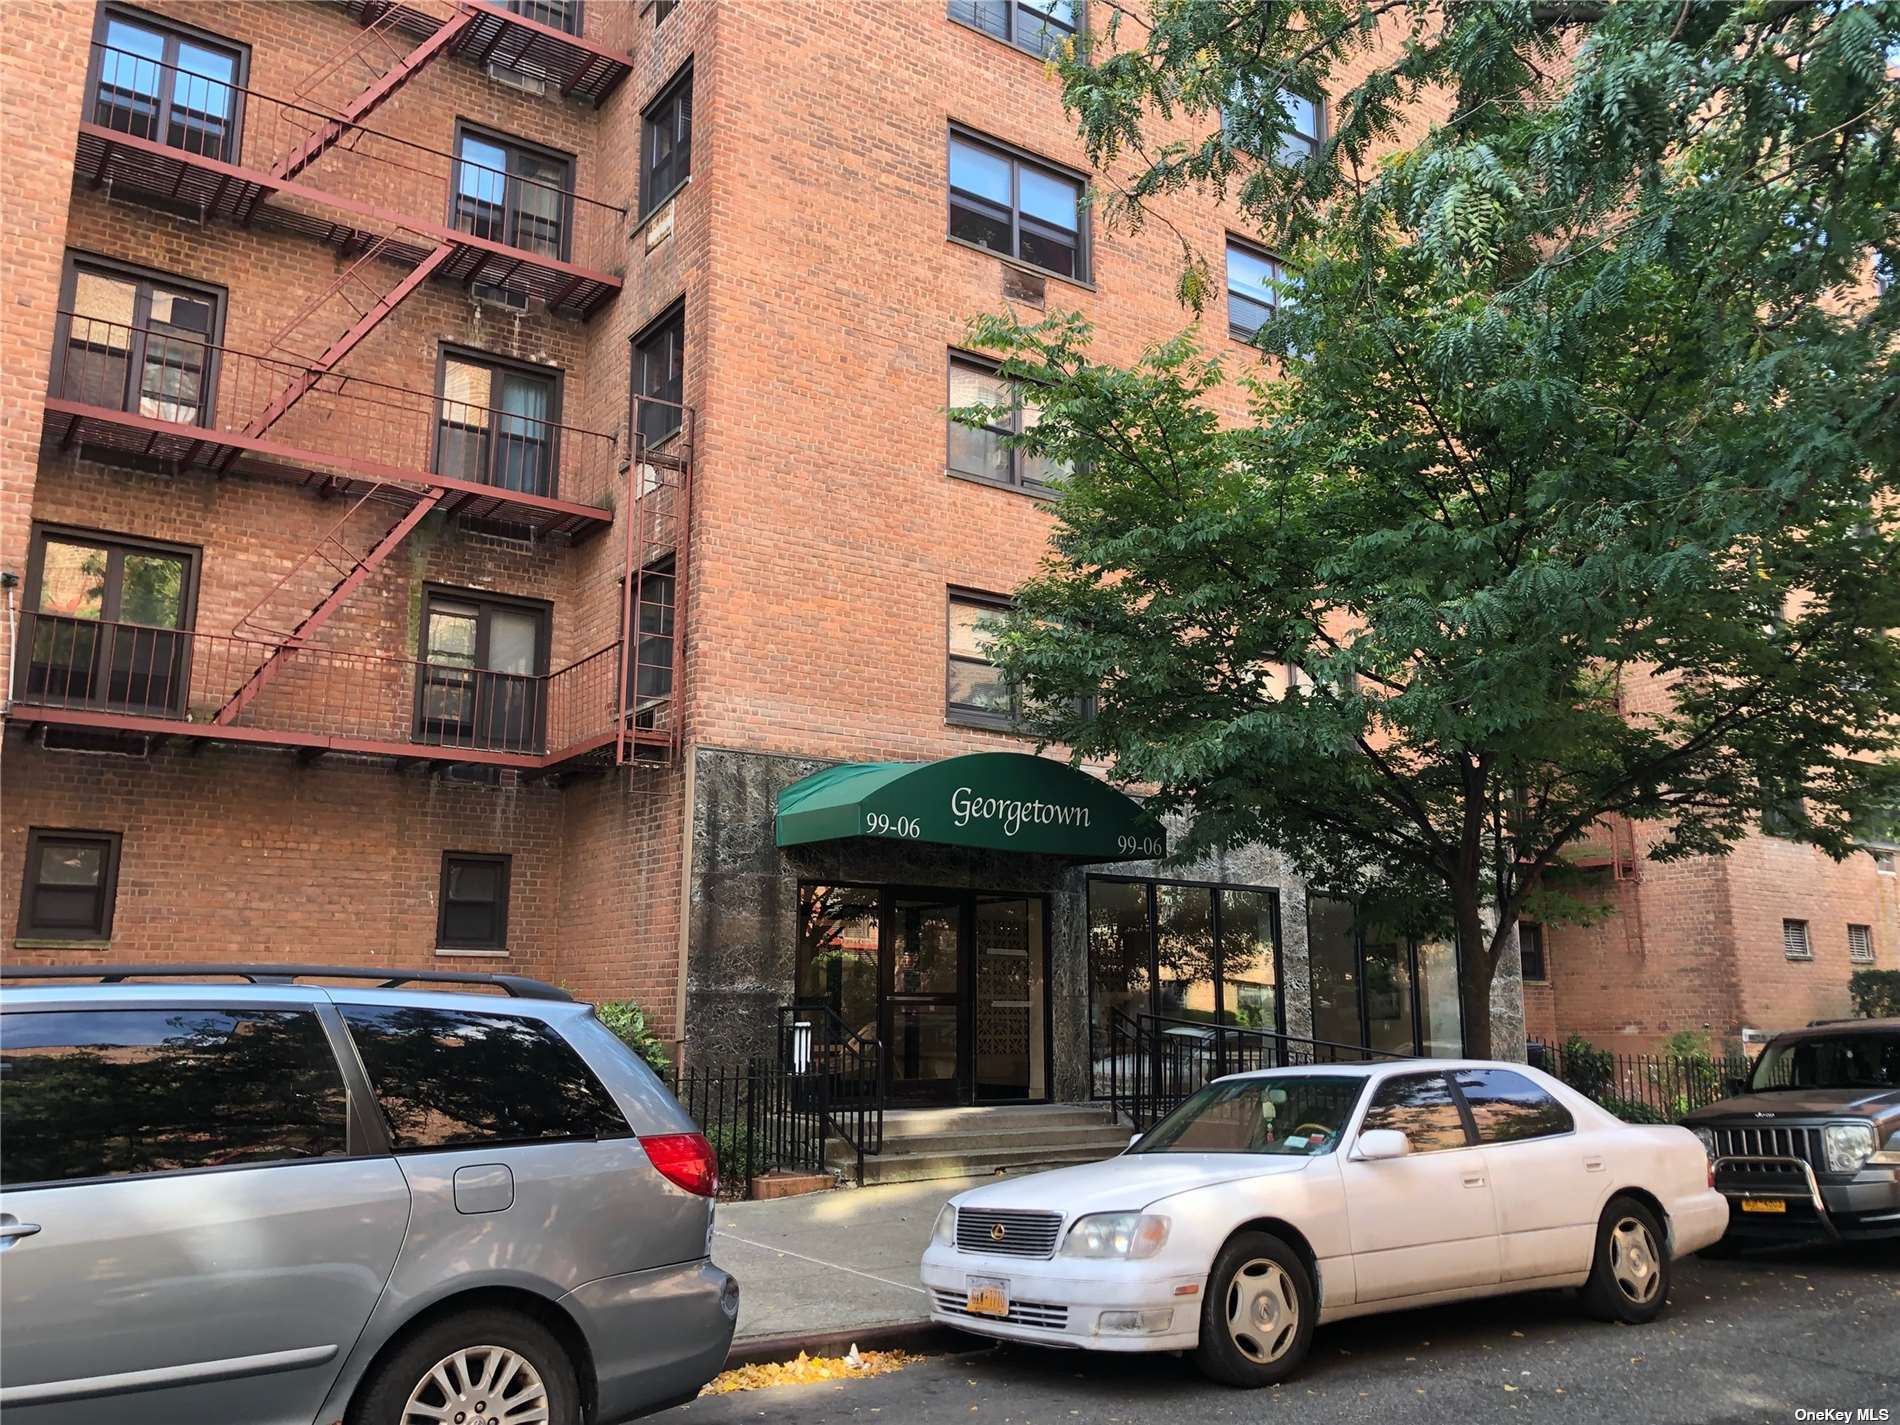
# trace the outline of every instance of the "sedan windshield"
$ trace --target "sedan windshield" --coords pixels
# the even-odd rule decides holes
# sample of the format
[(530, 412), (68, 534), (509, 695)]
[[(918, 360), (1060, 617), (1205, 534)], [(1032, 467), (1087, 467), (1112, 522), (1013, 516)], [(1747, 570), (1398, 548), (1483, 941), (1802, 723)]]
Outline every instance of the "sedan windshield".
[(1866, 1032), (1801, 1038), (1768, 1046), (1755, 1067), (1750, 1086), (1753, 1091), (1796, 1089), (1900, 1089), (1900, 1033)]
[(1331, 1153), (1363, 1089), (1365, 1078), (1334, 1073), (1223, 1080), (1201, 1089), (1160, 1122), (1130, 1150), (1135, 1153), (1190, 1152), (1220, 1152), (1307, 1156)]

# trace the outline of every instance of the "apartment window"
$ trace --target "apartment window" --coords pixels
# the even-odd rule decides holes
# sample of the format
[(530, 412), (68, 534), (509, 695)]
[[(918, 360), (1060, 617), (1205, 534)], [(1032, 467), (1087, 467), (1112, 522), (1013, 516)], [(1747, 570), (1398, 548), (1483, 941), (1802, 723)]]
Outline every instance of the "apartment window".
[(1014, 728), (1019, 710), (1014, 692), (1003, 672), (991, 660), (991, 635), (985, 625), (1010, 609), (1011, 601), (998, 597), (953, 591), (948, 600), (947, 679), (949, 721), (1001, 728)]
[(28, 835), (18, 929), (18, 937), (99, 942), (110, 940), (115, 900), (121, 840), (120, 833), (34, 829)]
[(1808, 922), (1804, 920), (1783, 919), (1784, 952), (1787, 959), (1804, 961), (1812, 959)]
[(557, 493), (560, 382), (558, 374), (478, 354), (444, 349), (438, 373), (439, 410), (434, 470), (437, 474), (550, 498)]
[(26, 627), (21, 630), (24, 700), (40, 705), (95, 707), (158, 715), (182, 716), (188, 682), (187, 667), (195, 588), (196, 552), (184, 547), (44, 526), (33, 529), (24, 599)]
[(1087, 281), (1087, 265), (1081, 208), (1084, 184), (1081, 178), (954, 129), (950, 137), (949, 170), (949, 236), (1068, 278)]
[(1531, 983), (1541, 983), (1547, 980), (1544, 932), (1540, 924), (1519, 921), (1518, 931), (1520, 947), (1522, 980)]
[(531, 751), (539, 745), (544, 725), (548, 606), (458, 590), (430, 588), (425, 594), (417, 717), (419, 738), (428, 742), (496, 751)]
[[(671, 197), (688, 179), (691, 171), (692, 103), (692, 71), (690, 62), (643, 112), (639, 215), (644, 218)], [(665, 16), (656, 14), (656, 23)]]
[(1900, 859), (1893, 850), (1884, 848), (1876, 848), (1872, 853), (1877, 872), (1892, 875), (1900, 868)]
[(951, 419), (948, 426), (948, 468), (954, 474), (1001, 485), (1020, 487), (1038, 492), (1048, 491), (1052, 481), (1068, 473), (1067, 466), (1007, 443), (1009, 438), (1034, 429), (1041, 420), (1040, 406), (1025, 397), (1022, 387), (1005, 380), (991, 361), (961, 353), (950, 354), (948, 404), (951, 412), (976, 407), (994, 407), (985, 426), (974, 428)]
[(646, 446), (658, 445), (678, 431), (683, 423), (684, 305), (682, 300), (633, 338), (632, 375), (636, 430)]
[[(1286, 89), (1278, 89), (1275, 94), (1287, 120), (1287, 127), (1282, 131), (1276, 159), (1280, 164), (1292, 164), (1315, 156), (1324, 133), (1324, 103)], [(1229, 143), (1243, 152), (1259, 155), (1260, 146), (1256, 117), (1267, 107), (1263, 100), (1249, 98), (1250, 87), (1246, 81), (1239, 81), (1231, 89), (1232, 102), (1222, 110), (1221, 128)]]
[(220, 161), (236, 162), (241, 134), (243, 85), (248, 62), (247, 48), (173, 21), (117, 8), (100, 11), (90, 75), (90, 121), (102, 127)]
[(438, 904), (438, 949), (504, 951), (507, 947), (507, 922), (511, 873), (510, 855), (448, 851), (443, 854)]
[(1764, 801), (1761, 819), (1761, 828), (1764, 835), (1781, 839), (1796, 839), (1806, 824), (1805, 800), (1799, 791), (1776, 785), (1765, 777), (1762, 786)]
[(1850, 961), (1858, 963), (1872, 963), (1875, 959), (1871, 925), (1863, 924), (1851, 924), (1847, 926), (1848, 954)]
[(583, 0), (506, 0), (506, 8), (514, 13), (567, 34), (580, 35), (583, 31)]
[(647, 0), (645, 10), (651, 13), (656, 28), (661, 24), (677, 9), (679, 0)]
[(949, 0), (948, 13), (950, 19), (993, 36), (1039, 57), (1048, 57), (1077, 32), (1083, 5), (1076, 0)]
[(185, 425), (209, 425), (213, 409), (224, 291), (131, 267), (69, 254), (56, 323), (51, 391), (57, 398)]
[(457, 122), (451, 225), (476, 237), (558, 260), (567, 259), (572, 199), (573, 157), (534, 146)]
[(663, 565), (647, 568), (640, 581), (634, 617), (634, 656), (627, 666), (630, 679), (627, 690), (628, 704), (636, 728), (649, 731), (666, 726), (663, 715), (674, 686), (674, 645), (677, 584), (670, 559)]
[(1284, 300), (1285, 267), (1279, 259), (1270, 253), (1230, 238), (1226, 246), (1228, 319), (1230, 335), (1238, 340), (1251, 341), (1264, 321), (1274, 315)]

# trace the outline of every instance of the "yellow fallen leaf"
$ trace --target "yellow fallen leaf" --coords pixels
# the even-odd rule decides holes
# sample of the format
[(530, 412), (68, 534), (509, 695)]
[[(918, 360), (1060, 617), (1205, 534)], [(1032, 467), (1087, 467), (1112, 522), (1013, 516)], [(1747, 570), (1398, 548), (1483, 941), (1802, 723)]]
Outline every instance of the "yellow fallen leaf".
[(923, 1359), (917, 1355), (901, 1351), (868, 1351), (859, 1353), (859, 1364), (854, 1367), (841, 1357), (812, 1358), (802, 1351), (792, 1362), (748, 1364), (722, 1372), (701, 1390), (702, 1397), (782, 1386), (854, 1379), (890, 1373)]

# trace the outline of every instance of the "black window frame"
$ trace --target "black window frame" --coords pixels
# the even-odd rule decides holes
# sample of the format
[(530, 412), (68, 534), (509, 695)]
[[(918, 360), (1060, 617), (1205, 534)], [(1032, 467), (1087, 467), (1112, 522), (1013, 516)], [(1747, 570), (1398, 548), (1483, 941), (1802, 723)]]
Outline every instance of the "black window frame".
[[(693, 64), (691, 56), (668, 79), (641, 112), (638, 175), (639, 186), (638, 221), (644, 221), (686, 186), (691, 179)], [(656, 140), (663, 128), (670, 130), (671, 147), (664, 167), (655, 161)], [(665, 15), (656, 17), (656, 25), (664, 21)]]
[[(1300, 90), (1277, 85), (1275, 93), (1305, 100), (1313, 109), (1313, 133), (1310, 135), (1291, 129), (1281, 137), (1281, 151), (1274, 157), (1277, 163), (1286, 163), (1285, 149), (1289, 141), (1304, 150), (1301, 157), (1292, 161), (1304, 161), (1316, 156), (1327, 140), (1329, 129), (1329, 105), (1324, 93), (1308, 95)], [(1227, 104), (1219, 107), (1221, 132), (1231, 143), (1231, 137), (1227, 125)], [(1259, 158), (1251, 149), (1241, 149), (1252, 157)]]
[[(521, 156), (563, 166), (563, 175), (557, 188), (560, 198), (558, 218), (559, 234), (552, 258), (565, 263), (571, 259), (576, 211), (577, 155), (527, 140), (458, 116), (454, 128), (446, 223), (449, 228), (518, 251), (550, 257), (542, 248), (524, 246), (519, 240), (523, 211), (519, 202), (519, 184), (547, 187), (547, 183), (515, 172), (514, 163)], [(504, 151), (503, 188), (500, 221), (502, 236), (498, 238), (462, 221), (461, 169), (465, 166), (486, 174), (497, 170), (463, 158), (463, 145), (467, 140), (493, 145)]]
[[(547, 676), (549, 672), (553, 605), (548, 601), (430, 582), (424, 584), (420, 617), (418, 621), (413, 738), (420, 743), (471, 747), (486, 750), (536, 751), (544, 741), (547, 716)], [(477, 674), (494, 672), (484, 666), (489, 647), (489, 617), (497, 610), (528, 613), (536, 619), (535, 672), (502, 676), (532, 680), (535, 693), (527, 726), (518, 728), (519, 735), (495, 738), (493, 703), (495, 689), (506, 685), (490, 684), (487, 696), (481, 692), (485, 681), (478, 676), (470, 679), (472, 710), (468, 720), (430, 717), (427, 702), (429, 691), (438, 682), (430, 667), (450, 668), (454, 665), (430, 664), (430, 627), (432, 611), (440, 604), (474, 605), (477, 610), (477, 637), (474, 667), (466, 671)], [(506, 715), (511, 725), (521, 720), (511, 713)]]
[[(1027, 472), (1031, 464), (1044, 459), (1016, 445), (1004, 446), (1008, 459), (1008, 477), (1000, 479), (983, 472), (961, 468), (955, 462), (955, 442), (958, 429), (966, 429), (951, 416), (946, 423), (945, 468), (950, 477), (1023, 493), (1039, 499), (1055, 499), (1058, 493), (1056, 487), (1044, 480), (1030, 477)], [(989, 357), (953, 347), (948, 349), (946, 368), (946, 392), (954, 384), (957, 368), (961, 367), (1000, 379), (1000, 363)], [(1024, 407), (1039, 404), (1026, 398), (1024, 382), (1003, 380), (1013, 393), (1008, 426), (986, 425), (983, 429), (999, 437), (1018, 437), (1025, 432)]]
[(1011, 709), (1006, 715), (969, 705), (956, 703), (951, 696), (953, 684), (951, 669), (957, 663), (979, 664), (990, 669), (996, 669), (995, 661), (952, 653), (951, 641), (955, 609), (960, 604), (980, 607), (996, 613), (1007, 613), (1015, 607), (1014, 600), (1007, 597), (953, 586), (946, 590), (945, 613), (945, 720), (948, 724), (1017, 733), (1021, 726), (1021, 708), (1020, 697), (1014, 685), (1007, 683)]
[[(1087, 288), (1093, 288), (1092, 235), (1088, 204), (1089, 176), (954, 121), (948, 126), (945, 147), (946, 241), (1024, 268)], [(1024, 215), (1021, 210), (1021, 172), (1025, 166), (1076, 187), (1077, 227), (1074, 238), (1076, 256), (1074, 272), (1048, 267), (1021, 256)], [(984, 150), (1009, 163), (1011, 172), (1011, 200), (1005, 213), (994, 200), (951, 186), (952, 154), (958, 141)], [(1007, 252), (955, 234), (956, 208), (962, 191), (964, 205), (995, 220), (1007, 220), (1010, 232), (1010, 247)], [(1053, 225), (1029, 217), (1031, 226), (1057, 232)]]
[[(30, 635), (17, 638), (14, 700), (29, 704), (72, 706), (172, 718), (184, 716), (189, 699), (202, 550), (198, 547), (69, 525), (35, 522), (30, 527), (26, 575), (22, 591), (22, 608), (35, 623)], [(38, 609), (48, 541), (103, 546), (108, 556), (100, 618), (96, 621), (53, 615), (69, 624), (99, 629), (88, 655), (90, 692), (71, 697), (69, 676), (64, 691), (55, 698), (47, 688), (34, 689), (34, 650), (39, 646), (42, 614)], [(123, 625), (123, 564), (127, 555), (155, 555), (184, 562), (178, 627)], [(117, 668), (123, 627), (151, 628), (150, 649), (171, 644), (168, 695), (160, 700), (111, 697), (111, 673)], [(131, 635), (130, 656), (138, 656), (139, 636)]]
[(655, 28), (664, 23), (678, 7), (680, 0), (645, 0), (641, 13), (652, 13)]
[(435, 383), (436, 413), (431, 435), (431, 471), (454, 478), (466, 478), (442, 469), (444, 427), (451, 424), (446, 418), (446, 378), (450, 362), (485, 368), (491, 375), (491, 403), (494, 395), (493, 378), (504, 374), (542, 382), (550, 388), (549, 414), (542, 423), (547, 429), (542, 488), (524, 491), (495, 477), (502, 472), (504, 444), (495, 438), (495, 416), (503, 413), (494, 403), (485, 408), (490, 419), (481, 437), (485, 447), (481, 485), (558, 499), (566, 372), (562, 369), (513, 359), (443, 340), (438, 345)]
[[(123, 832), (73, 829), (34, 826), (28, 829), (15, 940), (54, 941), (64, 944), (106, 945), (111, 941), (122, 852)], [(48, 844), (97, 847), (103, 850), (98, 912), (88, 926), (57, 925), (37, 920), (35, 914), (38, 893), (47, 883), (35, 879), (43, 850)]]
[[(114, 19), (162, 37), (159, 65), (161, 84), (150, 135), (134, 135), (167, 147), (222, 162), (238, 163), (242, 154), (245, 111), (252, 50), (248, 44), (189, 23), (121, 4), (99, 6), (92, 31), (83, 112), (86, 121), (119, 132), (131, 132), (99, 121), (99, 103), (108, 46), (108, 25)], [(206, 81), (233, 89), (232, 109), (223, 143), (216, 152), (168, 142), (175, 99), (170, 86), (162, 82), (167, 68), (177, 74), (180, 42), (226, 53), (235, 60), (233, 81), (227, 86), (221, 81)], [(146, 64), (154, 62), (135, 55)]]
[[(1277, 315), (1284, 303), (1277, 292), (1272, 302), (1263, 304), (1269, 306), (1269, 317), (1249, 328), (1235, 320), (1234, 309), (1235, 296), (1232, 257), (1236, 248), (1270, 265), (1275, 270), (1276, 280), (1284, 281), (1288, 265), (1284, 258), (1269, 248), (1230, 233), (1226, 235), (1224, 254), (1224, 277), (1228, 333), (1230, 338), (1251, 345), (1263, 322)], [(1243, 293), (1241, 299), (1259, 303), (1259, 299)]]
[(65, 250), (54, 333), (48, 395), (59, 399), (77, 399), (66, 387), (67, 358), (80, 273), (134, 286), (134, 294), (127, 350), (124, 357), (127, 369), (119, 403), (108, 408), (143, 418), (139, 405), (143, 374), (150, 347), (151, 311), (155, 288), (170, 289), (211, 305), (211, 317), (204, 340), (205, 362), (201, 372), (197, 419), (190, 425), (205, 427), (213, 426), (229, 295), (224, 287), (76, 249)]
[[(1047, 60), (1064, 41), (1082, 36), (1088, 29), (1088, 0), (1072, 0), (1073, 24), (1065, 24), (1023, 0), (948, 0), (946, 11), (948, 20), (1041, 60)], [(1025, 10), (1033, 13), (1039, 33), (1057, 32), (1043, 44), (1024, 41)], [(981, 16), (986, 9), (1002, 18), (1002, 30), (982, 22)]]
[[(685, 427), (684, 402), (686, 379), (686, 302), (682, 294), (630, 338), (630, 426), (638, 444), (649, 450), (661, 447)], [(662, 388), (677, 392), (671, 396), (643, 388), (651, 387), (649, 363), (657, 361), (663, 373), (667, 364), (665, 350), (649, 350), (655, 343), (670, 338), (677, 345), (677, 378), (661, 380)]]
[[(1537, 1142), (1576, 1133), (1575, 1114), (1558, 1097), (1523, 1073), (1500, 1065), (1479, 1065), (1452, 1068), (1445, 1071), (1465, 1117), (1468, 1131), (1476, 1140), (1475, 1146), (1500, 1147), (1523, 1142)], [(1485, 1076), (1516, 1080), (1545, 1100), (1562, 1115), (1563, 1125), (1545, 1131), (1506, 1137), (1486, 1137), (1464, 1084), (1459, 1081), (1462, 1075)]]
[[(438, 892), (438, 922), (435, 948), (440, 953), (458, 953), (479, 952), (507, 954), (508, 948), (509, 914), (512, 895), (512, 853), (475, 852), (445, 849), (442, 854)], [(451, 936), (449, 925), (453, 871), (461, 865), (479, 865), (495, 868), (498, 872), (498, 894), (491, 904), (495, 933), (489, 938), (458, 939)], [(460, 904), (484, 904), (464, 899)]]
[[(1536, 922), (1520, 921), (1518, 927), (1520, 958), (1520, 978), (1524, 983), (1537, 984), (1548, 983), (1547, 942), (1544, 935), (1544, 925)], [(1536, 969), (1534, 974), (1531, 967), (1534, 963)]]

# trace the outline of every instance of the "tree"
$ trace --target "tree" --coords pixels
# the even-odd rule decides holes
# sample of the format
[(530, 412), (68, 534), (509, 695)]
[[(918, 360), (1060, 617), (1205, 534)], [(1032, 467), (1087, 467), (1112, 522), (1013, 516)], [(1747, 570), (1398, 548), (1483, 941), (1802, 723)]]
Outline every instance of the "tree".
[[(1521, 915), (1580, 915), (1564, 855), (1606, 816), (1655, 824), (1658, 860), (1722, 852), (1771, 809), (1800, 808), (1790, 834), (1843, 858), (1895, 797), (1899, 664), (1897, 295), (1867, 280), (1900, 258), (1900, 94), (1883, 57), (1900, 39), (1900, 3), (1344, 3), (1340, 0), (1158, 0), (1145, 18), (1117, 5), (1090, 47), (1060, 60), (1064, 96), (1105, 184), (1097, 202), (1112, 224), (1159, 218), (1171, 193), (1231, 192), (1296, 271), (1255, 340), (1267, 363), (1205, 356), (1189, 332), (1122, 368), (1090, 359), (1088, 325), (1072, 315), (974, 323), (1014, 381), (1037, 384), (1043, 420), (1017, 442), (1074, 468), (1057, 500), (1051, 557), (998, 634), (997, 654), (1047, 738), (1157, 789), (1159, 807), (1192, 814), (1185, 852), (1258, 839), (1283, 847), (1315, 884), (1413, 913), (1432, 906), (1465, 945), (1464, 1019), (1472, 1053), (1491, 1051), (1489, 989)], [(1310, 159), (1289, 146), (1286, 92), (1327, 93), (1332, 127)], [(1373, 159), (1413, 103), (1448, 95), (1450, 116), (1410, 147)], [(1184, 244), (1182, 297), (1197, 306), (1209, 289), (1207, 257)], [(1238, 381), (1251, 418), (1222, 421), (1209, 394)]]

